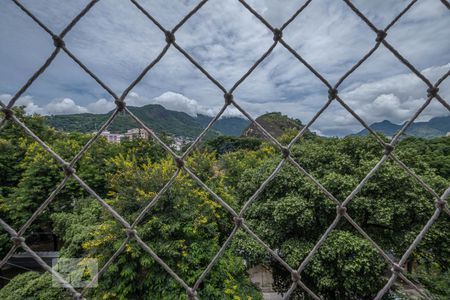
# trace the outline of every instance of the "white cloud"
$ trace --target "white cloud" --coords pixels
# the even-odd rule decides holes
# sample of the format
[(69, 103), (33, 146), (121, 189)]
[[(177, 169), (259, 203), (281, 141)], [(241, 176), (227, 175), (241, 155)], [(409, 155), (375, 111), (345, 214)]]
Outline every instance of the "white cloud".
[[(25, 112), (28, 114), (42, 114), (40, 115), (46, 114), (46, 113), (43, 108), (37, 105), (33, 102), (33, 98), (30, 96), (26, 95), (21, 97), (16, 101), (15, 106), (24, 106), (25, 108)], [(1, 94), (0, 96), (0, 100), (3, 104), (7, 105), (12, 97), (12, 95), (8, 94)]]
[(166, 108), (172, 110), (178, 111), (182, 111), (194, 117), (198, 114), (202, 114), (211, 115), (212, 111), (202, 106), (200, 106), (196, 100), (187, 98), (187, 97), (181, 94), (172, 92), (167, 92), (153, 99), (154, 103), (160, 104)]
[(87, 107), (88, 111), (92, 113), (99, 114), (108, 112), (114, 109), (116, 105), (115, 105), (113, 101), (110, 101), (106, 99), (102, 98), (103, 99), (100, 99), (95, 102), (88, 104)]
[[(21, 97), (16, 101), (15, 106), (23, 106), (26, 113), (32, 115), (30, 114), (50, 115), (71, 114), (86, 113), (90, 111), (87, 108), (76, 104), (73, 100), (68, 98), (60, 99), (55, 99), (48, 103), (43, 106), (39, 106), (39, 105), (35, 103), (33, 97), (26, 95)], [(0, 100), (5, 104), (11, 99), (11, 95), (5, 94), (0, 95)]]
[(88, 108), (80, 106), (76, 104), (73, 100), (68, 98), (63, 98), (65, 99), (56, 100), (52, 101), (44, 106), (44, 108), (47, 113), (52, 115), (57, 114), (71, 114), (84, 113), (88, 112)]
[[(149, 99), (142, 96), (135, 92), (130, 93), (125, 100), (128, 106), (135, 106), (140, 107), (149, 104), (159, 104), (166, 108), (166, 109), (185, 113), (191, 116), (195, 117), (199, 114), (210, 116), (216, 115), (219, 111), (221, 107), (219, 106), (211, 107), (207, 107), (203, 105), (199, 104), (197, 100), (189, 98), (182, 94), (170, 91), (164, 93), (159, 96)], [(225, 111), (224, 116), (239, 116), (240, 112), (234, 107), (230, 107)]]
[(182, 94), (170, 91), (168, 91), (156, 97), (152, 98), (148, 98), (141, 95), (135, 92), (130, 92), (125, 101), (128, 106), (132, 106), (141, 107), (150, 104), (159, 104), (167, 109), (186, 113), (191, 116), (195, 117), (199, 114), (211, 115), (213, 114), (212, 110), (200, 105), (195, 99), (191, 99)]
[[(383, 79), (362, 84), (342, 91), (341, 98), (369, 125), (373, 123), (388, 120), (396, 124), (400, 124), (408, 120), (425, 102), (427, 95), (427, 87), (415, 74), (409, 73), (387, 77)], [(345, 109), (337, 105), (330, 109), (328, 117), (323, 117), (319, 118), (315, 126), (324, 131), (328, 130), (345, 132), (346, 130), (354, 132), (361, 129), (360, 123), (348, 113)], [(417, 119), (419, 121), (426, 121), (436, 116), (441, 116), (448, 115), (449, 111), (442, 106), (435, 98), (428, 107), (421, 113)], [(450, 68), (450, 64), (433, 67), (425, 69), (421, 73), (434, 82)], [(450, 85), (442, 84), (438, 93), (445, 99), (450, 99)]]
[[(72, 99), (66, 98), (53, 100), (43, 106), (36, 104), (32, 96), (27, 95), (19, 98), (15, 105), (18, 106), (24, 106), (25, 112), (28, 114), (55, 115), (62, 114), (70, 114), (87, 113), (102, 114), (113, 110), (116, 106), (113, 101), (102, 98), (94, 102), (89, 104), (85, 107), (77, 104)], [(183, 112), (195, 118), (199, 114), (210, 116), (216, 115), (219, 111), (221, 107), (209, 108), (202, 106), (195, 100), (187, 97), (179, 93), (168, 91), (157, 97), (153, 98), (145, 98), (135, 92), (130, 93), (125, 100), (126, 104), (129, 106), (141, 107), (150, 104), (159, 104), (169, 110)], [(224, 116), (236, 116), (240, 115), (236, 108), (230, 107), (225, 111)], [(0, 101), (6, 104), (11, 99), (11, 95), (3, 93), (0, 97)]]

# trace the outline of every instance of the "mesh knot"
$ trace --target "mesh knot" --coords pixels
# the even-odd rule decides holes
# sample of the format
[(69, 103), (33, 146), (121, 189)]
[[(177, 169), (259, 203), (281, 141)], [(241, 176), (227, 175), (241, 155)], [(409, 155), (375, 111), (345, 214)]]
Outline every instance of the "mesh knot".
[(392, 272), (397, 274), (403, 272), (403, 269), (397, 264), (393, 264), (393, 265), (391, 269)]
[(300, 281), (301, 277), (299, 273), (297, 272), (299, 271), (295, 271), (295, 270), (291, 272), (291, 279), (293, 282), (297, 282)]
[(237, 227), (241, 227), (243, 223), (243, 218), (241, 217), (234, 217), (233, 219), (235, 224)]
[(81, 293), (78, 293), (74, 294), (74, 299), (78, 300), (82, 300), (83, 298), (82, 294)]
[(65, 174), (67, 177), (73, 175), (75, 173), (75, 169), (68, 163), (65, 163), (63, 166), (63, 170)]
[(5, 117), (5, 119), (11, 119), (13, 115), (13, 111), (11, 109), (7, 108), (2, 108), (1, 110), (3, 113)]
[(25, 238), (21, 236), (15, 236), (11, 237), (11, 239), (16, 246), (20, 246), (25, 240)]
[(61, 48), (65, 46), (65, 41), (64, 43), (63, 39), (58, 36), (55, 35), (52, 37), (54, 46), (58, 48)]
[(338, 90), (333, 88), (334, 89), (329, 89), (328, 92), (328, 98), (329, 100), (333, 100), (336, 99), (338, 92)]
[(126, 228), (126, 234), (128, 238), (133, 239), (136, 235), (137, 233), (135, 229), (130, 228)]
[(230, 93), (226, 93), (224, 94), (225, 104), (228, 105), (232, 104), (233, 99), (233, 95)]
[(196, 299), (197, 293), (194, 289), (190, 288), (187, 291), (187, 295), (189, 300), (192, 300)]
[(339, 205), (337, 207), (336, 205), (336, 210), (338, 215), (342, 216), (346, 214), (347, 210), (347, 208), (345, 206)]
[(290, 151), (287, 147), (283, 147), (281, 151), (282, 151), (283, 158), (285, 158), (285, 159), (289, 157), (290, 153)]
[(283, 35), (282, 31), (280, 29), (276, 28), (273, 31), (273, 40), (277, 42), (280, 41)]
[(179, 169), (183, 168), (184, 164), (184, 160), (182, 158), (178, 157), (176, 157), (175, 160), (175, 162), (177, 166)]
[(441, 209), (443, 209), (445, 207), (446, 203), (446, 201), (442, 200), (437, 200), (435, 204), (436, 208)]
[(116, 100), (115, 103), (119, 112), (123, 111), (126, 105), (126, 103), (122, 100)]
[(377, 43), (379, 43), (383, 41), (387, 35), (387, 33), (386, 32), (382, 30), (378, 30), (376, 40)]
[(391, 152), (396, 148), (393, 145), (389, 144), (385, 144), (384, 147), (384, 154), (387, 155), (391, 154)]
[(168, 44), (174, 43), (175, 41), (175, 37), (173, 33), (169, 31), (165, 31), (165, 39)]
[(433, 87), (428, 89), (427, 90), (427, 96), (430, 97), (435, 97), (437, 94), (439, 90), (439, 88), (437, 87)]

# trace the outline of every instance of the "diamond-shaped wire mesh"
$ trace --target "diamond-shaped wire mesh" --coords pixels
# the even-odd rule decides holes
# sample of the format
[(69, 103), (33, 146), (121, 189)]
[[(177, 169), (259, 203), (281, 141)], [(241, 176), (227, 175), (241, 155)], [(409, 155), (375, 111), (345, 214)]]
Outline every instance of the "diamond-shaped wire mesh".
[[(439, 95), (439, 86), (450, 74), (450, 70), (433, 84), (421, 73), (386, 40), (388, 31), (418, 0), (413, 0), (383, 29), (378, 28), (349, 0), (342, 0), (374, 33), (375, 44), (371, 50), (367, 53), (333, 85), (329, 82), (295, 50), (283, 38), (283, 30), (306, 9), (312, 0), (307, 1), (279, 28), (275, 28), (244, 0), (237, 0), (252, 14), (273, 33), (273, 43), (269, 48), (234, 85), (228, 90), (206, 70), (186, 51), (177, 43), (175, 37), (176, 33), (208, 0), (201, 1), (171, 30), (164, 28), (152, 14), (140, 5), (137, 0), (130, 0), (161, 32), (166, 44), (160, 53), (119, 96), (78, 59), (65, 45), (64, 38), (99, 0), (92, 0), (58, 35), (53, 32), (22, 4), (17, 0), (10, 0), (53, 38), (55, 49), (45, 62), (10, 100), (7, 105), (0, 103), (4, 117), (0, 122), (0, 129), (8, 122), (13, 122), (19, 126), (33, 139), (37, 142), (61, 165), (65, 175), (63, 180), (18, 231), (14, 229), (0, 218), (0, 225), (10, 234), (13, 244), (10, 250), (0, 263), (0, 268), (7, 262), (19, 247), (29, 253), (43, 269), (50, 273), (66, 288), (70, 291), (75, 299), (83, 299), (87, 290), (108, 268), (124, 250), (127, 243), (134, 240), (184, 288), (189, 299), (197, 299), (197, 289), (214, 266), (222, 256), (238, 230), (242, 229), (266, 249), (291, 274), (292, 284), (283, 299), (289, 299), (295, 289), (301, 288), (315, 299), (322, 299), (302, 282), (301, 274), (325, 240), (342, 219), (346, 219), (364, 238), (368, 240), (391, 267), (391, 277), (374, 299), (381, 299), (399, 277), (413, 288), (424, 298), (430, 298), (403, 274), (403, 265), (434, 223), (444, 211), (450, 217), (450, 211), (446, 200), (450, 193), (450, 187), (440, 196), (394, 154), (396, 145), (400, 137), (419, 115), (434, 99), (450, 111), (450, 104)], [(112, 257), (108, 260), (88, 286), (79, 292), (65, 280), (60, 274), (45, 263), (26, 243), (23, 234), (63, 188), (71, 176), (92, 196), (124, 227), (126, 234), (124, 241)], [(76, 174), (75, 165), (121, 111), (126, 113), (148, 132), (150, 136), (172, 156), (177, 166), (177, 170), (165, 185), (140, 213), (131, 225)], [(114, 98), (117, 107), (109, 118), (70, 162), (63, 159), (22, 122), (11, 109), (19, 98), (48, 67), (62, 50), (65, 53)], [(140, 238), (135, 229), (138, 224), (171, 186), (181, 171), (185, 172), (234, 217), (234, 227), (225, 242), (192, 287), (181, 278)], [(180, 157), (126, 107), (125, 99), (129, 93), (164, 56), (172, 46), (199, 70), (219, 89), (224, 93), (224, 104), (218, 113), (184, 153)], [(236, 211), (194, 174), (184, 161), (229, 106), (234, 106), (254, 124), (270, 142), (279, 149), (282, 159), (275, 169), (243, 206), (240, 212)], [(249, 227), (243, 217), (246, 210), (276, 176), (285, 163), (290, 163), (310, 180), (331, 200), (336, 204), (336, 217), (297, 269), (291, 267)], [(244, 110), (233, 98), (233, 93), (261, 62), (265, 60), (277, 46), (286, 48), (298, 61), (309, 69), (328, 89), (328, 101), (323, 106), (286, 147), (282, 145)], [(290, 149), (333, 101), (337, 102), (362, 124), (384, 149), (384, 155), (344, 201), (339, 201), (315, 178), (302, 167), (290, 154)], [(428, 191), (436, 206), (435, 212), (410, 245), (399, 261), (392, 260), (384, 250), (357, 224), (347, 212), (347, 206), (367, 182), (388, 159), (395, 162)], [(389, 143), (384, 142), (345, 101), (338, 93), (338, 89), (345, 79), (363, 64), (382, 44), (387, 49), (403, 64), (428, 86), (426, 101), (402, 127)], [(448, 1), (440, 0), (445, 6), (450, 9)]]

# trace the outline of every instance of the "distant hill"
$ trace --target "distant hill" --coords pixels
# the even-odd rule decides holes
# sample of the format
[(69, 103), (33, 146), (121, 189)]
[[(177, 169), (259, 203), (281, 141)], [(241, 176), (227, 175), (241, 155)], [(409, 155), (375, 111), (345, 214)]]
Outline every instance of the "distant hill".
[[(179, 112), (166, 109), (162, 106), (157, 104), (151, 104), (141, 107), (133, 107), (129, 106), (128, 109), (150, 128), (158, 133), (164, 132), (178, 136), (196, 137), (207, 125), (213, 119), (210, 116), (200, 115), (193, 117), (183, 112)], [(104, 114), (93, 114), (89, 113), (62, 115), (55, 115), (46, 117), (46, 120), (49, 125), (59, 130), (70, 131), (76, 131), (86, 133), (96, 131), (110, 116), (112, 112)], [(214, 136), (224, 135), (239, 136), (242, 132), (249, 124), (248, 120), (236, 117), (223, 117), (216, 122), (209, 135)], [(140, 127), (127, 113), (120, 113), (107, 129), (112, 132), (122, 133), (129, 129), (133, 128)]]
[[(271, 113), (267, 113), (256, 118), (256, 121), (267, 131), (276, 138), (280, 137), (284, 133), (289, 130), (292, 129), (299, 131), (304, 127), (300, 120), (290, 118), (278, 112), (273, 112)], [(241, 136), (248, 137), (252, 137), (256, 138), (265, 139), (265, 137), (255, 124), (250, 124), (244, 131)], [(306, 135), (313, 135), (309, 130), (306, 133)]]
[[(450, 131), (450, 114), (449, 116), (439, 117), (433, 118), (426, 122), (414, 122), (406, 131), (404, 135), (407, 136), (412, 136), (426, 138), (430, 138), (444, 136)], [(401, 125), (395, 124), (389, 121), (385, 120), (384, 121), (372, 124), (370, 126), (374, 131), (382, 133), (387, 136), (392, 137), (403, 126)], [(368, 134), (368, 130), (364, 129), (355, 135), (363, 136)]]
[[(250, 122), (248, 119), (244, 119), (239, 117), (223, 117), (217, 121), (213, 127), (217, 131), (218, 131), (224, 135), (233, 136), (240, 136), (246, 127), (247, 128)], [(196, 119), (202, 126), (202, 128), (206, 127), (212, 119), (212, 117), (203, 115), (198, 115)]]

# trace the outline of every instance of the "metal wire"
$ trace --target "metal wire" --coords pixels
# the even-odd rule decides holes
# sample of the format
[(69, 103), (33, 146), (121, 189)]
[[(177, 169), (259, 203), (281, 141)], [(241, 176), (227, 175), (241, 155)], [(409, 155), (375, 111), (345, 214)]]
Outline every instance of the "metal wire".
[[(162, 33), (166, 43), (160, 53), (119, 96), (70, 51), (64, 42), (64, 38), (89, 11), (94, 7), (98, 0), (91, 0), (70, 23), (58, 35), (53, 32), (18, 0), (10, 0), (53, 38), (55, 49), (44, 63), (17, 92), (6, 105), (0, 102), (1, 108), (5, 116), (0, 122), (0, 131), (6, 122), (13, 122), (20, 127), (61, 165), (65, 176), (61, 182), (17, 232), (0, 218), (0, 225), (11, 237), (12, 247), (0, 263), (0, 268), (7, 263), (17, 249), (21, 248), (30, 254), (44, 270), (52, 274), (61, 285), (69, 290), (75, 299), (83, 299), (87, 290), (108, 268), (124, 250), (126, 245), (133, 240), (172, 276), (185, 290), (189, 299), (197, 299), (197, 289), (222, 256), (238, 230), (241, 229), (266, 249), (291, 275), (292, 283), (283, 299), (289, 299), (296, 288), (301, 288), (314, 299), (321, 299), (318, 295), (304, 284), (301, 279), (301, 274), (338, 223), (345, 219), (377, 250), (382, 258), (392, 267), (390, 278), (374, 299), (380, 299), (387, 293), (398, 277), (415, 289), (424, 298), (430, 298), (404, 275), (403, 265), (443, 211), (450, 216), (447, 200), (450, 193), (450, 186), (441, 197), (394, 154), (396, 145), (400, 137), (430, 103), (435, 99), (450, 111), (450, 104), (439, 95), (439, 85), (450, 75), (449, 71), (433, 84), (386, 40), (388, 31), (413, 7), (417, 0), (412, 1), (383, 29), (378, 28), (349, 0), (342, 0), (374, 33), (375, 45), (333, 85), (323, 76), (283, 39), (282, 31), (307, 9), (312, 0), (307, 1), (278, 29), (273, 26), (244, 0), (236, 0), (274, 34), (274, 42), (240, 79), (228, 90), (175, 41), (175, 33), (195, 14), (203, 7), (208, 0), (201, 1), (170, 30), (166, 29), (155, 17), (135, 0), (130, 0)], [(24, 233), (60, 192), (71, 176), (112, 215), (125, 229), (124, 241), (114, 254), (105, 264), (91, 282), (80, 292), (76, 290), (56, 271), (46, 264), (25, 242)], [(172, 156), (177, 166), (177, 170), (172, 177), (140, 213), (131, 225), (76, 174), (74, 166), (105, 129), (112, 123), (120, 111), (127, 113), (147, 131), (151, 137)], [(65, 161), (20, 120), (11, 109), (19, 98), (48, 67), (62, 50), (115, 100), (117, 107), (111, 116), (101, 127), (98, 133), (91, 138), (70, 162)], [(227, 239), (192, 287), (190, 286), (153, 251), (138, 235), (135, 228), (161, 197), (173, 184), (178, 174), (183, 170), (218, 203), (234, 217), (234, 227)], [(126, 106), (125, 99), (128, 94), (164, 56), (172, 45), (177, 50), (224, 93), (224, 106), (184, 153), (180, 157), (136, 116)], [(194, 173), (185, 163), (186, 158), (198, 144), (225, 111), (231, 104), (250, 120), (274, 146), (279, 149), (282, 160), (244, 205), (239, 213), (232, 208), (200, 179)], [(286, 162), (294, 166), (322, 191), (325, 196), (336, 204), (336, 217), (296, 270), (287, 263), (256, 234), (252, 231), (244, 219), (245, 211), (262, 193), (270, 181), (274, 179)], [(233, 98), (233, 93), (261, 62), (265, 60), (278, 45), (287, 49), (295, 58), (315, 75), (329, 90), (328, 100), (324, 105), (286, 147), (282, 145), (241, 107)], [(384, 149), (384, 154), (373, 168), (342, 203), (335, 197), (314, 177), (303, 168), (290, 154), (290, 149), (333, 101), (337, 102), (360, 122), (380, 144)], [(351, 217), (347, 212), (347, 207), (368, 181), (389, 158), (428, 191), (437, 209), (398, 262), (394, 261)], [(419, 109), (404, 125), (389, 143), (385, 143), (345, 101), (337, 90), (344, 80), (364, 63), (382, 44), (387, 49), (402, 63), (427, 85), (427, 99)], [(440, 0), (445, 7), (450, 8), (447, 0)]]

